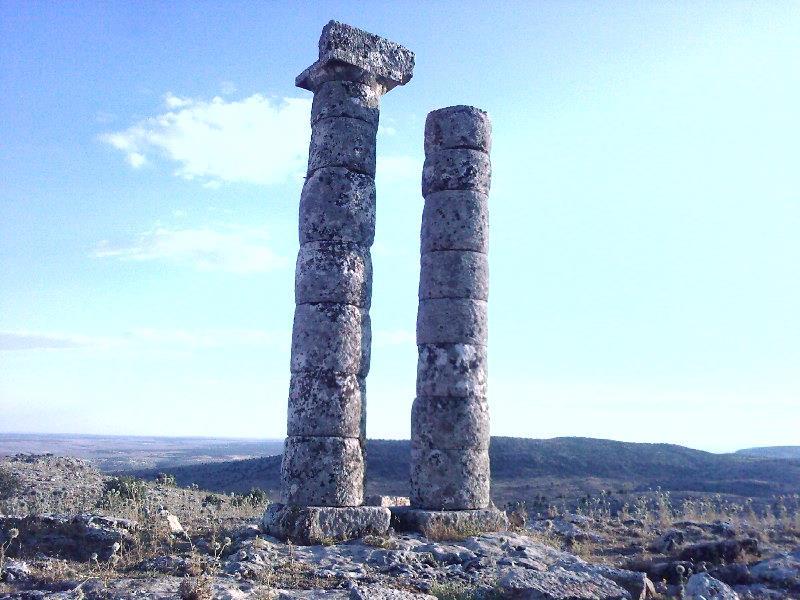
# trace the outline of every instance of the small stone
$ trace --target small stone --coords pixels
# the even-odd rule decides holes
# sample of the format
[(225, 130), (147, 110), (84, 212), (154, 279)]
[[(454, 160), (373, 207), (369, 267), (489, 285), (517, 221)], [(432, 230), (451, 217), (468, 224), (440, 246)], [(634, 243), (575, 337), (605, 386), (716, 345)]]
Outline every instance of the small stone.
[(359, 506), (363, 500), (364, 461), (360, 442), (357, 438), (288, 436), (286, 440), (281, 468), (284, 500), (286, 504), (305, 506)]
[(343, 167), (355, 172), (364, 174), (374, 177), (376, 160), (376, 137), (377, 127), (359, 119), (342, 117), (320, 119), (313, 125), (309, 152), (308, 171), (310, 175), (320, 168)]
[(410, 498), (412, 507), (433, 510), (457, 510), (486, 508), (489, 504), (490, 471), (489, 456), (485, 447), (472, 447), (453, 449), (445, 449), (432, 447), (412, 438), (411, 457), (412, 483)]
[(487, 312), (487, 301), (466, 299), (426, 299), (419, 302), (417, 321), (417, 344), (438, 344), (457, 343), (481, 345), (486, 345), (488, 335)]
[(167, 514), (165, 518), (166, 522), (171, 534), (176, 535), (181, 535), (185, 533), (184, 529), (181, 524), (177, 516), (171, 514)]
[(419, 299), (444, 298), (467, 298), (479, 300), (488, 300), (489, 278), (488, 256), (484, 253), (460, 250), (446, 250), (423, 253), (421, 257), (421, 266), (419, 288)]
[(315, 91), (312, 105), (311, 120), (312, 125), (321, 119), (332, 117), (348, 117), (360, 119), (374, 126), (378, 126), (380, 93), (372, 86), (350, 81), (330, 81), (320, 85)]
[(488, 451), (490, 438), (489, 433), (490, 424), (488, 402), (482, 397), (451, 398), (433, 397), (418, 397), (413, 401), (411, 419), (411, 435), (415, 442), (434, 448), (447, 449), (482, 448)]
[(423, 209), (421, 235), (421, 251), (425, 253), (440, 250), (462, 250), (488, 253), (489, 230), (488, 201), (486, 194), (465, 190), (447, 190), (426, 195)]
[(442, 149), (426, 157), (422, 175), (422, 193), (426, 198), (429, 194), (445, 190), (470, 190), (488, 194), (491, 181), (491, 166), (489, 155), (480, 151), (468, 149)]
[(441, 149), (467, 148), (489, 153), (491, 149), (491, 122), (486, 112), (482, 110), (471, 106), (460, 105), (434, 110), (428, 114), (425, 125), (424, 144), (426, 155)]
[(365, 376), (369, 369), (369, 362), (371, 335), (369, 315), (366, 311), (350, 305), (338, 304), (301, 304), (296, 307), (293, 328), (291, 358), (291, 372), (312, 371), (325, 371)]
[(451, 343), (449, 344), (418, 344), (417, 389), (417, 396), (465, 397), (470, 396), (487, 396), (487, 361), (486, 346)]
[(384, 535), (389, 529), (391, 514), (388, 508), (373, 506), (339, 507), (315, 506), (290, 506), (276, 503), (268, 506), (262, 520), (262, 526), (266, 533), (283, 540), (291, 540), (294, 544), (309, 545), (344, 541), (368, 535)]
[(368, 248), (373, 244), (375, 229), (375, 206), (376, 200), (374, 179), (370, 176), (354, 172), (342, 167), (332, 167), (317, 170), (308, 176), (301, 194), (299, 214), (299, 236), (301, 244), (314, 241), (336, 241), (356, 243)]
[(372, 282), (372, 264), (369, 250), (357, 244), (337, 242), (309, 242), (301, 246), (297, 258), (295, 276), (295, 300), (297, 304), (314, 303), (330, 303), (349, 304), (367, 309), (370, 303)]
[(307, 373), (295, 373), (291, 376), (288, 408), (287, 431), (288, 436), (312, 436), (361, 437), (362, 411), (362, 403), (365, 396), (365, 381), (353, 375), (320, 372), (311, 374)]

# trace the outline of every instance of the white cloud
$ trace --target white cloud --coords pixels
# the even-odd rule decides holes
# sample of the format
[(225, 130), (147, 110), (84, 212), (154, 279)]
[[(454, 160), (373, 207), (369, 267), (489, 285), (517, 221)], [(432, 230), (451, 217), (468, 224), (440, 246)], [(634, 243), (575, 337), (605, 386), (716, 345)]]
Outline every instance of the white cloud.
[(188, 180), (198, 180), (211, 186), (226, 182), (243, 182), (263, 185), (283, 182), (304, 169), (308, 152), (310, 100), (294, 98), (275, 100), (258, 94), (236, 101), (227, 101), (219, 96), (209, 100), (185, 98), (169, 93), (163, 98), (168, 112), (144, 119), (124, 130), (102, 135), (100, 139), (126, 154), (127, 162), (134, 167), (140, 167), (146, 160), (160, 157), (177, 164), (176, 175)]
[(60, 349), (81, 347), (86, 346), (91, 344), (91, 340), (85, 337), (48, 333), (14, 332), (0, 332), (0, 351), (30, 350), (41, 349)]
[(265, 228), (228, 225), (214, 229), (209, 227), (190, 229), (171, 229), (159, 225), (141, 235), (134, 242), (126, 244), (113, 244), (106, 240), (100, 243), (92, 255), (98, 258), (113, 258), (130, 261), (164, 261), (179, 265), (186, 265), (201, 270), (217, 270), (238, 273), (262, 272), (286, 266), (288, 262), (285, 258), (274, 253), (268, 245), (269, 237)]

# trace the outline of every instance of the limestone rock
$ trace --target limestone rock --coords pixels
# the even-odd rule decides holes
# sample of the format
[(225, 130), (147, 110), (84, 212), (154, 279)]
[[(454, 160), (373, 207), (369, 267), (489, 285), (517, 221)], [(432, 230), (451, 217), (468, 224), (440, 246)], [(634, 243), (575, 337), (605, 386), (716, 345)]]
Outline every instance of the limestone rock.
[(488, 403), (485, 398), (472, 396), (452, 398), (438, 397), (417, 397), (412, 404), (411, 425), (412, 438), (416, 442), (434, 448), (448, 449), (471, 448), (488, 450), (490, 438), (489, 432), (490, 424)]
[(451, 531), (458, 535), (475, 535), (482, 533), (507, 530), (508, 526), (508, 519), (505, 513), (491, 506), (483, 509), (457, 510), (428, 510), (404, 507), (397, 507), (392, 509), (392, 526), (399, 531), (415, 531), (426, 535), (434, 532)]
[(412, 440), (411, 456), (412, 481), (410, 498), (413, 507), (432, 510), (454, 510), (486, 508), (489, 504), (490, 469), (488, 452), (485, 447), (474, 447), (451, 449), (435, 448)]
[(418, 344), (417, 396), (463, 397), (470, 396), (485, 396), (487, 392), (487, 364), (486, 347), (482, 345), (460, 344)]
[(479, 300), (488, 300), (489, 284), (488, 256), (484, 253), (461, 250), (443, 250), (423, 253), (421, 257), (421, 264), (419, 288), (419, 298), (423, 299), (438, 298), (469, 298)]
[(468, 149), (441, 149), (427, 156), (424, 163), (422, 177), (422, 193), (426, 198), (429, 194), (445, 190), (470, 190), (488, 194), (491, 181), (491, 165), (489, 157), (486, 153), (480, 151)]
[(630, 600), (630, 594), (616, 583), (602, 577), (568, 571), (558, 568), (546, 571), (513, 567), (503, 571), (498, 580), (498, 588), (504, 598), (526, 600)]
[(372, 264), (369, 250), (357, 244), (337, 242), (310, 242), (300, 246), (296, 264), (295, 289), (295, 300), (297, 304), (316, 303), (333, 303), (348, 304), (368, 309), (370, 303), (372, 283)]
[(365, 376), (369, 369), (369, 357), (371, 342), (371, 333), (369, 315), (365, 310), (350, 305), (334, 304), (303, 304), (297, 306), (295, 311), (292, 340), (291, 367), (292, 372), (310, 371), (327, 371)]
[(755, 581), (778, 585), (783, 588), (792, 589), (796, 590), (800, 593), (800, 547), (789, 553), (785, 553), (760, 562), (750, 567), (750, 575)]
[(425, 253), (440, 250), (461, 250), (488, 253), (489, 230), (488, 199), (486, 194), (468, 190), (446, 190), (426, 195), (423, 211), (421, 233), (421, 251)]
[(72, 516), (48, 514), (20, 516), (0, 516), (0, 539), (5, 540), (10, 529), (19, 529), (19, 536), (15, 542), (27, 552), (39, 552), (57, 555), (79, 561), (88, 561), (93, 553), (97, 553), (100, 560), (106, 560), (119, 549), (131, 543), (138, 528), (137, 522), (131, 520), (91, 514), (80, 514)]
[(384, 535), (389, 527), (391, 514), (388, 508), (359, 506), (351, 507), (307, 506), (298, 507), (279, 504), (272, 504), (266, 509), (262, 523), (265, 532), (275, 537), (304, 545), (343, 541), (368, 535)]
[(333, 117), (318, 120), (312, 128), (311, 140), (309, 149), (308, 172), (310, 174), (321, 168), (342, 167), (374, 177), (376, 161), (376, 139), (377, 127), (360, 119), (344, 117)]
[(690, 577), (685, 588), (686, 596), (687, 600), (739, 600), (738, 594), (723, 582), (717, 580), (705, 573), (698, 573)]
[(282, 475), (284, 502), (293, 505), (342, 507), (361, 505), (363, 497), (364, 464), (361, 445), (357, 438), (291, 436), (286, 439), (281, 471)]
[(487, 302), (480, 300), (444, 298), (420, 300), (417, 319), (417, 344), (437, 344), (456, 343), (480, 345), (486, 345), (488, 333), (487, 314)]
[(287, 435), (292, 436), (328, 436), (357, 438), (361, 436), (361, 427), (363, 414), (362, 405), (365, 394), (365, 382), (355, 375), (324, 372), (312, 373), (295, 373), (291, 375), (287, 423)]
[(431, 111), (426, 118), (424, 146), (426, 155), (444, 148), (448, 149), (465, 148), (479, 150), (488, 154), (491, 149), (491, 122), (486, 112), (473, 106), (459, 105)]
[(299, 236), (301, 244), (314, 241), (336, 241), (357, 243), (365, 247), (372, 246), (375, 230), (375, 205), (376, 201), (374, 180), (371, 176), (354, 172), (342, 167), (320, 168), (308, 176), (302, 191), (299, 210)]
[(311, 120), (312, 125), (321, 119), (333, 117), (348, 117), (360, 119), (374, 126), (378, 126), (380, 95), (374, 86), (350, 81), (330, 81), (320, 85), (315, 91), (312, 105)]

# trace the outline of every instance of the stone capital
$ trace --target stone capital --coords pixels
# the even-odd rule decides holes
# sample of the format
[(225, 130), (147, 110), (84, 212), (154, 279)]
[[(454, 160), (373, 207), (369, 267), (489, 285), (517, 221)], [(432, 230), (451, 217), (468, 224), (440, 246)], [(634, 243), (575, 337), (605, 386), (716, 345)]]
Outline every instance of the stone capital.
[(399, 85), (403, 85), (409, 81), (413, 75), (414, 55), (410, 50), (394, 42), (351, 26), (332, 20), (323, 29), (319, 42), (319, 59), (300, 74), (295, 81), (296, 86), (314, 92), (323, 82), (335, 80), (356, 81), (379, 87), (383, 93)]

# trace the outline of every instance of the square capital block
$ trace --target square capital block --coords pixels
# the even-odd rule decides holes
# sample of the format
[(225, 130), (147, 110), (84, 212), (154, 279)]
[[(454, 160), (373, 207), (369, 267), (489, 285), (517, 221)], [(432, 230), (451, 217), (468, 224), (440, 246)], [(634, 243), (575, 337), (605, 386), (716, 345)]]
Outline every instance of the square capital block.
[(295, 82), (297, 87), (313, 91), (326, 81), (335, 80), (360, 81), (366, 83), (374, 82), (387, 91), (397, 86), (406, 84), (413, 76), (414, 54), (406, 48), (387, 39), (340, 22), (332, 20), (323, 28), (319, 43), (319, 59), (297, 77)]

